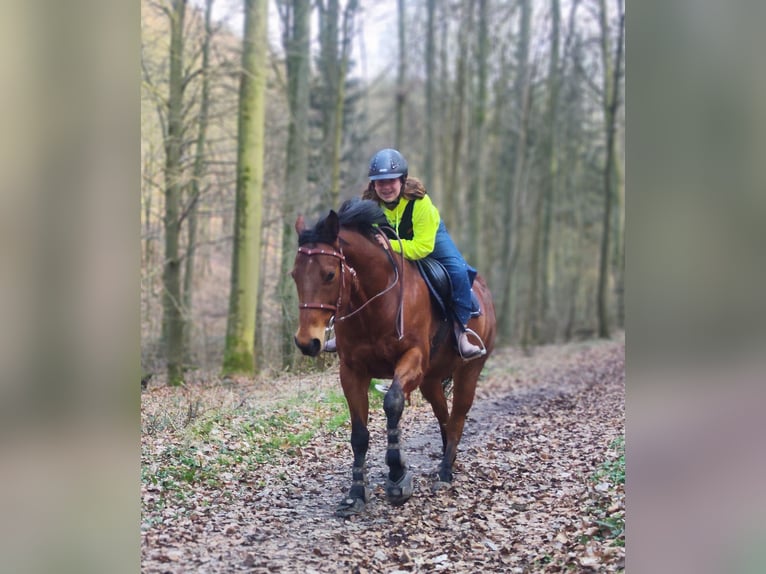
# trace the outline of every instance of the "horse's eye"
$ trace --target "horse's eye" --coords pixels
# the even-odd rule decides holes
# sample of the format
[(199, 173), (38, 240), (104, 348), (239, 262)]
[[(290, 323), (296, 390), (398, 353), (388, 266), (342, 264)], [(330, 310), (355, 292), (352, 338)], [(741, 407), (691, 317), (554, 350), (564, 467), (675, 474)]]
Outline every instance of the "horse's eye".
[(335, 272), (329, 272), (325, 277), (325, 282), (330, 282), (334, 279), (335, 275)]

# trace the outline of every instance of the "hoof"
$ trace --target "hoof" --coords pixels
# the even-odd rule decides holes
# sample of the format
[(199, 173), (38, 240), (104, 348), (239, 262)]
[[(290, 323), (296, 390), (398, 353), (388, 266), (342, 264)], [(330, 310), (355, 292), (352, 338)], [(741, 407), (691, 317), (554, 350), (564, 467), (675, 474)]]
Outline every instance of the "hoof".
[(387, 499), (392, 506), (399, 506), (403, 504), (412, 496), (414, 488), (413, 485), (413, 474), (411, 471), (407, 470), (400, 480), (395, 483), (388, 478), (386, 484), (386, 493)]
[(365, 486), (363, 493), (363, 498), (350, 494), (338, 504), (335, 512), (336, 516), (343, 517), (347, 517), (362, 513), (371, 496), (371, 490)]
[(452, 483), (440, 480), (436, 480), (431, 487), (432, 493), (436, 493), (440, 491), (448, 490), (452, 488)]
[(339, 503), (335, 512), (336, 516), (345, 518), (362, 513), (366, 505), (365, 500), (358, 498), (346, 498)]

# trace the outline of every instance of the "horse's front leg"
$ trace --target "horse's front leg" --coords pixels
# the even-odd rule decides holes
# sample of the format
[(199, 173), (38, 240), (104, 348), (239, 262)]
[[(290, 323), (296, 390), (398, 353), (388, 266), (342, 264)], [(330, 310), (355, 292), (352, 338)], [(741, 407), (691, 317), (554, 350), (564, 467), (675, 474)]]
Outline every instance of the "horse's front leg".
[(367, 485), (366, 466), (365, 462), (369, 443), (369, 432), (367, 428), (369, 403), (368, 392), (370, 377), (362, 376), (354, 373), (348, 366), (341, 364), (340, 371), (341, 383), (349, 410), (352, 430), (351, 435), (351, 443), (354, 460), (352, 470), (352, 483), (347, 496), (340, 502), (336, 510), (336, 515), (345, 517), (361, 513), (370, 497), (370, 492)]
[(413, 492), (413, 478), (412, 473), (408, 468), (400, 447), (400, 430), (399, 425), (404, 408), (405, 400), (409, 395), (422, 381), (423, 371), (423, 354), (418, 348), (411, 348), (402, 358), (397, 365), (392, 383), (384, 399), (384, 409), (387, 419), (387, 444), (386, 463), (389, 468), (386, 490), (387, 498), (391, 504), (397, 506), (402, 504), (410, 498)]

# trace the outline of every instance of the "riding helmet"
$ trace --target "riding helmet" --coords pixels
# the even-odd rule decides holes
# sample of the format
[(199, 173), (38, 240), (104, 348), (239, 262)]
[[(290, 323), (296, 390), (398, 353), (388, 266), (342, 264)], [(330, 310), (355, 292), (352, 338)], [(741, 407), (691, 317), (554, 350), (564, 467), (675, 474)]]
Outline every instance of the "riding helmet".
[(379, 151), (373, 156), (370, 162), (369, 171), (368, 175), (370, 180), (376, 180), (393, 179), (401, 177), (406, 177), (408, 174), (408, 166), (407, 162), (400, 152), (394, 149), (387, 148)]

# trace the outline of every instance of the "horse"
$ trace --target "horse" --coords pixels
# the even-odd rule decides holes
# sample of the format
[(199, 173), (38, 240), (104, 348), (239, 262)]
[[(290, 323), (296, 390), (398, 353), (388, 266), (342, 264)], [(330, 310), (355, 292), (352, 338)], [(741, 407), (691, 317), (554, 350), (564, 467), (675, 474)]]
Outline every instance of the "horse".
[[(295, 225), (299, 245), (291, 275), (296, 285), (299, 303), (299, 325), (293, 340), (304, 355), (315, 357), (323, 350), (327, 329), (334, 324), (341, 384), (350, 413), (353, 458), (352, 481), (348, 494), (337, 506), (336, 515), (346, 517), (361, 513), (370, 498), (365, 462), (369, 444), (368, 417), (369, 409), (368, 392), (372, 378), (392, 379), (384, 398), (387, 432), (387, 450), (385, 461), (389, 470), (386, 481), (386, 498), (393, 507), (404, 504), (413, 494), (413, 477), (400, 447), (400, 418), (413, 390), (418, 389), (431, 406), (438, 423), (442, 441), (442, 456), (433, 490), (451, 486), (458, 446), (463, 433), (466, 416), (473, 403), (478, 377), (494, 346), (496, 331), (495, 311), (491, 295), (483, 278), (478, 274), (472, 285), (482, 312), (470, 320), (468, 327), (482, 338), (487, 354), (465, 362), (459, 354), (453, 336), (452, 323), (432, 304), (428, 287), (415, 265), (375, 239), (388, 224), (381, 209), (374, 201), (355, 199), (344, 202), (337, 214), (333, 209), (312, 228), (307, 228), (303, 216), (298, 216)], [(452, 408), (450, 413), (443, 383), (452, 381)]]

